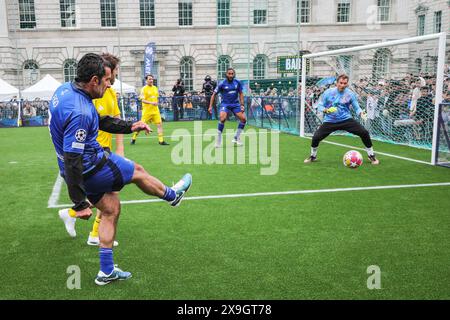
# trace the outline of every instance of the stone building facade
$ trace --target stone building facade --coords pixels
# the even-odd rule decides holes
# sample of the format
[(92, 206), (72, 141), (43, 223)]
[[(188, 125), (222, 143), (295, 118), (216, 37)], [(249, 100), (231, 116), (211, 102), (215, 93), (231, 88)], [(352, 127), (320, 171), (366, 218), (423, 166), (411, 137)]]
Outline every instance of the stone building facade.
[[(76, 62), (87, 52), (111, 52), (121, 57), (121, 80), (138, 87), (142, 85), (144, 47), (149, 42), (155, 42), (157, 51), (154, 67), (160, 89), (169, 92), (177, 78), (184, 77), (191, 90), (199, 90), (207, 73), (216, 79), (218, 73), (217, 60), (222, 71), (226, 66), (234, 66), (240, 79), (277, 78), (282, 76), (276, 66), (280, 58), (295, 55), (299, 52), (316, 52), (414, 36), (417, 28), (417, 7), (427, 7), (426, 14), (432, 16), (435, 11), (442, 10), (442, 31), (449, 31), (449, 1), (444, 0), (263, 0), (103, 0), (4, 0), (0, 2), (0, 78), (21, 89), (25, 88), (48, 73), (61, 82), (72, 78)], [(426, 34), (433, 32), (427, 24)]]

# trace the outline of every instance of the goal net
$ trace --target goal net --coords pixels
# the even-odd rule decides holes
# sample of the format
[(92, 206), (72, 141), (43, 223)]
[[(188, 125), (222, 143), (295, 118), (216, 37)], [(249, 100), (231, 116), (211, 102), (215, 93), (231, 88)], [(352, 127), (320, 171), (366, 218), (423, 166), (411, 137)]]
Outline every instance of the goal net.
[[(310, 137), (322, 122), (323, 116), (317, 109), (319, 101), (325, 90), (335, 86), (335, 81), (338, 75), (345, 74), (349, 77), (349, 88), (357, 94), (360, 107), (367, 112), (367, 119), (364, 121), (354, 114), (354, 118), (361, 122), (370, 133), (372, 138), (376, 140), (422, 148), (432, 149), (434, 129), (437, 118), (435, 108), (442, 102), (445, 78), (450, 72), (443, 70), (449, 66), (445, 64), (445, 34), (435, 34), (349, 48), (343, 48), (325, 52), (310, 54), (303, 57), (302, 80), (308, 77), (318, 79), (313, 83), (309, 82), (302, 85), (301, 99), (302, 105), (300, 121), (300, 135)], [(342, 131), (335, 134), (344, 134)]]

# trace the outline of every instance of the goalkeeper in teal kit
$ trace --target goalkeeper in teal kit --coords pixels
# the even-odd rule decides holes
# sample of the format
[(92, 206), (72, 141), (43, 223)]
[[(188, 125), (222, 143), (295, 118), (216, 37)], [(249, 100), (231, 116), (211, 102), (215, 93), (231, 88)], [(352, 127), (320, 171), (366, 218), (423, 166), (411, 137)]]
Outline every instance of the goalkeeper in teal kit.
[(369, 133), (362, 125), (352, 118), (350, 111), (350, 106), (363, 120), (367, 117), (365, 113), (360, 107), (357, 100), (356, 94), (347, 88), (349, 79), (347, 75), (340, 75), (337, 80), (337, 84), (336, 88), (331, 88), (325, 91), (319, 102), (318, 110), (325, 114), (323, 123), (316, 131), (313, 136), (311, 146), (311, 155), (303, 162), (308, 163), (317, 161), (317, 151), (320, 142), (332, 133), (339, 130), (343, 130), (356, 135), (360, 137), (365, 146), (370, 162), (375, 165), (379, 163), (373, 150), (373, 145)]

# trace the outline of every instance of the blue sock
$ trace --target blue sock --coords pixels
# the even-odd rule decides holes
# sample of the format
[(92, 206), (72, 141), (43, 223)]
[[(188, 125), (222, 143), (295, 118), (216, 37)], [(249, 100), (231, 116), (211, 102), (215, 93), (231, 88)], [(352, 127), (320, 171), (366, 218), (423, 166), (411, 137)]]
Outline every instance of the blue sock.
[(224, 123), (219, 122), (218, 125), (218, 132), (219, 130), (221, 134), (222, 133), (224, 128)]
[(176, 193), (173, 189), (166, 186), (166, 189), (163, 197), (161, 198), (169, 202), (173, 201), (176, 197)]
[(100, 269), (104, 274), (109, 275), (111, 274), (114, 268), (113, 255), (113, 250), (110, 248), (100, 248), (99, 250), (100, 264)]

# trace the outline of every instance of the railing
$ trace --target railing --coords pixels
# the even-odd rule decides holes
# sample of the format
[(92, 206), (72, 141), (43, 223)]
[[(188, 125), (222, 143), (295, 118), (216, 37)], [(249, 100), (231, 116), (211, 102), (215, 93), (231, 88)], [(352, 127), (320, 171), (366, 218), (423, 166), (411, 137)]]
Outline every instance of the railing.
[[(249, 96), (245, 98), (246, 113), (249, 124), (261, 127), (274, 129), (297, 134), (299, 125), (299, 97), (287, 97)], [(187, 121), (217, 119), (219, 110), (220, 100), (213, 103), (217, 109), (217, 115), (214, 109), (211, 115), (208, 111), (210, 97), (195, 95), (191, 96), (177, 97), (159, 96), (159, 108), (163, 121)], [(48, 125), (48, 101), (38, 100), (34, 101), (20, 101), (0, 102), (0, 127), (31, 126), (44, 126)], [(120, 97), (119, 104), (123, 119), (135, 121), (141, 118), (141, 103), (136, 96)], [(316, 118), (311, 115), (312, 119)], [(233, 115), (229, 115), (233, 119)]]

